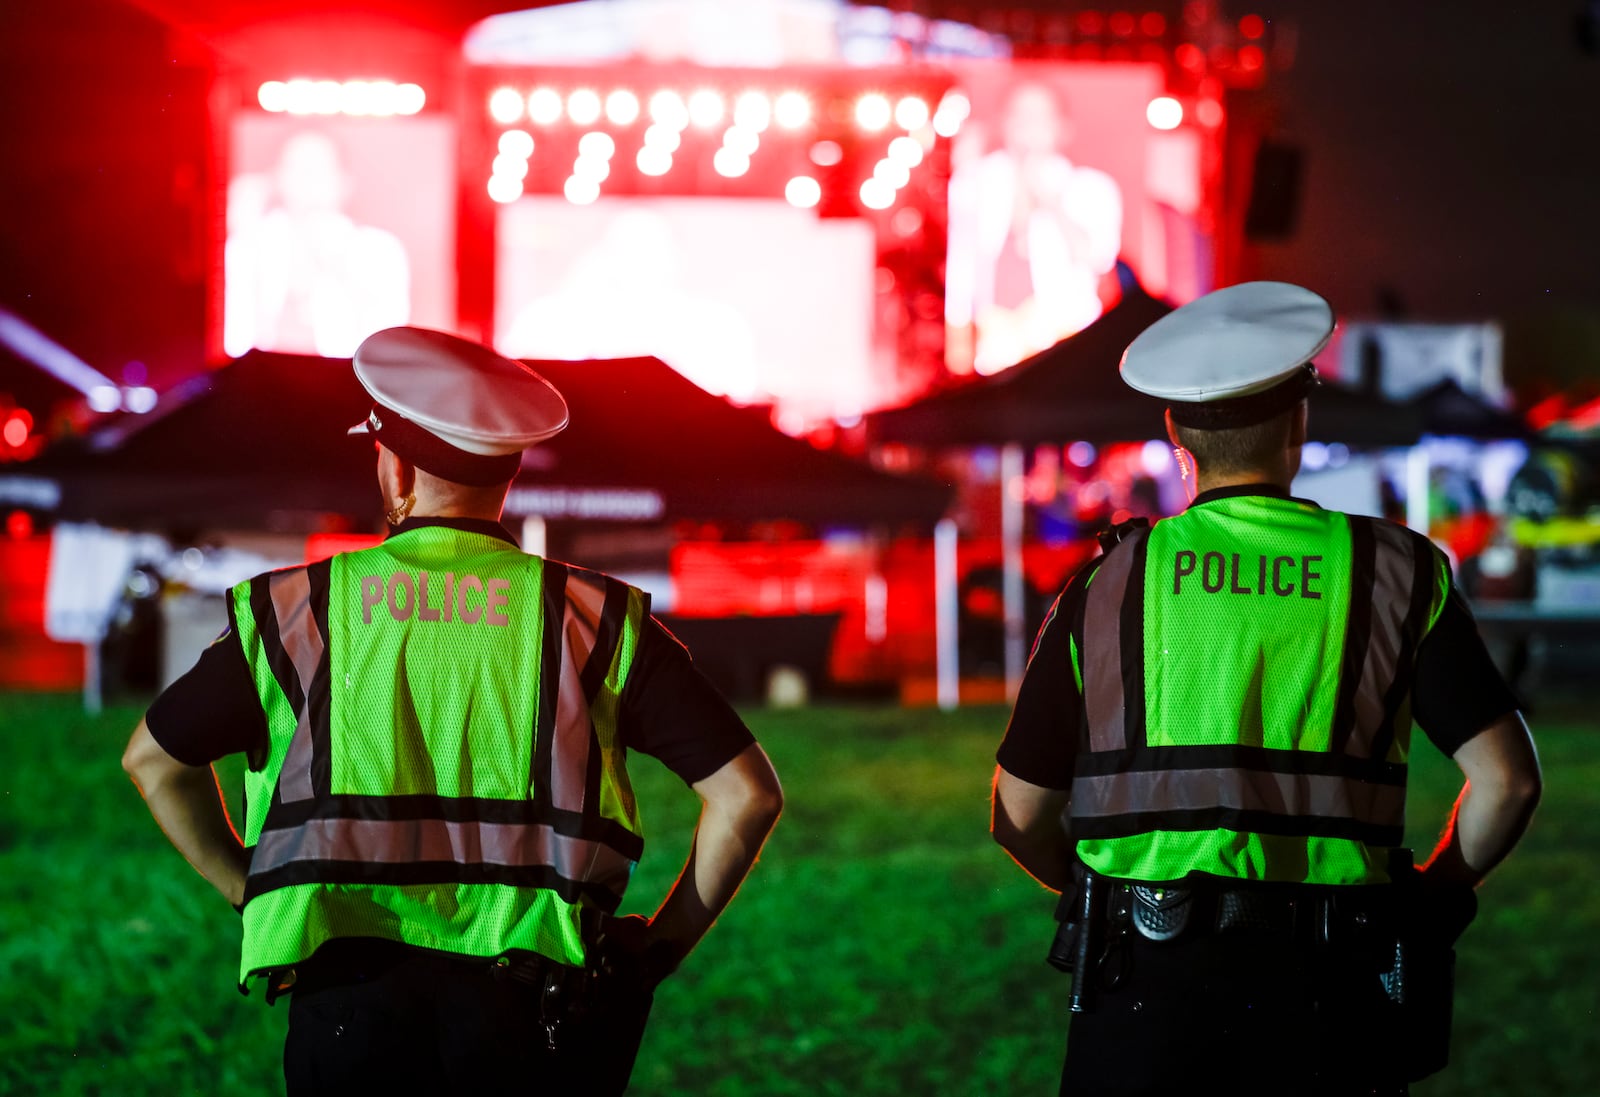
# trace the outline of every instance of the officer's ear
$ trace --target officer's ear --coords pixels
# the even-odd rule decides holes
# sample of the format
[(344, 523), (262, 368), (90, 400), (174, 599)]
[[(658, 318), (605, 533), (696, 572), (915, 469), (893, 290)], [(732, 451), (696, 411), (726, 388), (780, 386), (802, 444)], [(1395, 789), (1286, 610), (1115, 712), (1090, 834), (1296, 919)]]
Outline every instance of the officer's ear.
[(399, 500), (412, 493), (415, 487), (416, 471), (415, 466), (382, 444), (377, 443), (377, 477), (380, 490), (385, 500)]

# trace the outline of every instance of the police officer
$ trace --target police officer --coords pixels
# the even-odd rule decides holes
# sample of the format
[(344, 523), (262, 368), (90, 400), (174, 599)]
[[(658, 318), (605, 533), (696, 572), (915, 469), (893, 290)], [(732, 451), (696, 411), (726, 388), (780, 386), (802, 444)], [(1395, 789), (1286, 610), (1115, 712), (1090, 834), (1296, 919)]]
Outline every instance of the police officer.
[[(173, 844), (243, 916), (240, 989), (264, 981), (268, 998), (292, 991), (284, 1069), (290, 1093), (481, 1092), (496, 1082), (576, 1094), (618, 1092), (625, 1086), (654, 986), (694, 948), (748, 873), (782, 806), (779, 781), (751, 733), (648, 610), (648, 595), (613, 578), (524, 553), (498, 520), (522, 450), (564, 429), (568, 409), (557, 391), (528, 367), (447, 333), (397, 327), (370, 336), (354, 354), (354, 371), (375, 402), (370, 417), (350, 432), (371, 433), (391, 531), (381, 545), (246, 580), (231, 591), (228, 630), (153, 705), (127, 745), (123, 763)], [(656, 756), (704, 801), (689, 860), (654, 917), (613, 917), (644, 839), (626, 764), (630, 749)], [(233, 752), (249, 756), (242, 842), (221, 806), (209, 764)]]
[[(1168, 435), (1196, 472), (1198, 493), (1184, 512), (1151, 526), (1126, 526), (1102, 540), (1109, 547), (1069, 582), (1040, 633), (997, 759), (992, 834), (1045, 887), (1065, 892), (1062, 964), (1077, 967), (1062, 1092), (1076, 1095), (1223, 1092), (1234, 1094), (1405, 1093), (1406, 1081), (1442, 1064), (1442, 1049), (1417, 1046), (1419, 1032), (1447, 1043), (1449, 947), (1475, 909), (1471, 890), (1520, 838), (1540, 793), (1539, 763), (1516, 702), (1487, 655), (1442, 555), (1426, 538), (1384, 521), (1326, 510), (1289, 494), (1305, 439), (1313, 357), (1329, 340), (1334, 315), (1320, 296), (1290, 284), (1259, 282), (1218, 290), (1160, 319), (1126, 349), (1121, 375), (1132, 388), (1168, 401)], [(1412, 720), (1460, 767), (1467, 781), (1432, 859), (1417, 874), (1400, 854)]]

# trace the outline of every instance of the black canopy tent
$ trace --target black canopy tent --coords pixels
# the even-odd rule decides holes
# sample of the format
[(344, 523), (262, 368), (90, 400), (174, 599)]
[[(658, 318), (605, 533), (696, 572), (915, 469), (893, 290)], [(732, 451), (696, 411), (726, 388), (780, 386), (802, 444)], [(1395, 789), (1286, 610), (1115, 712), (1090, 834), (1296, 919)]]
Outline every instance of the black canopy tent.
[[(364, 527), (380, 513), (369, 442), (344, 436), (348, 426), (364, 418), (371, 403), (345, 360), (253, 352), (170, 393), (149, 416), (122, 415), (83, 437), (58, 444), (34, 461), (14, 467), (5, 479), (31, 484), (30, 498), (56, 497), (53, 516), (135, 528), (295, 528), (295, 515), (336, 514)], [(931, 525), (943, 514), (953, 489), (935, 481), (889, 474), (781, 434), (759, 410), (737, 408), (699, 389), (656, 358), (574, 362), (533, 362), (566, 396), (573, 416), (568, 430), (528, 452), (509, 511), (558, 518), (758, 521), (788, 519), (818, 526)]]
[[(947, 447), (982, 445), (1136, 441), (1164, 437), (1163, 403), (1130, 389), (1120, 380), (1119, 365), (1127, 344), (1173, 308), (1132, 283), (1119, 303), (1084, 330), (993, 377), (957, 385), (901, 408), (875, 413), (867, 417), (868, 436), (876, 442), (896, 442)], [(1414, 445), (1423, 432), (1422, 411), (1415, 406), (1385, 402), (1333, 384), (1322, 385), (1310, 398), (1310, 440), (1360, 446)]]

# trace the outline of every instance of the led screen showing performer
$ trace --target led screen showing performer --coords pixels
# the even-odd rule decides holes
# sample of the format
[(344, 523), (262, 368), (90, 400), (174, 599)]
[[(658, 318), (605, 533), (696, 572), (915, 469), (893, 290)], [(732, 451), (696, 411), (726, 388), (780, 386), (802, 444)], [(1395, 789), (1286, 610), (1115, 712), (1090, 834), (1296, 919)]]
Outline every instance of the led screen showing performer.
[(972, 113), (952, 147), (946, 282), (947, 357), (952, 371), (995, 373), (1091, 324), (1104, 309), (1103, 286), (1121, 255), (1133, 253), (1144, 196), (1146, 104), (1160, 86), (1158, 71), (1143, 65), (1085, 66), (1019, 63), (973, 69), (964, 75), (963, 89), (972, 99)]
[[(242, 115), (235, 118), (224, 259), (223, 349), (233, 357), (253, 348), (347, 358), (367, 335), (382, 328), (410, 323), (447, 328), (453, 323), (453, 143), (449, 124), (433, 118), (321, 119)], [(405, 186), (393, 184), (402, 173)]]

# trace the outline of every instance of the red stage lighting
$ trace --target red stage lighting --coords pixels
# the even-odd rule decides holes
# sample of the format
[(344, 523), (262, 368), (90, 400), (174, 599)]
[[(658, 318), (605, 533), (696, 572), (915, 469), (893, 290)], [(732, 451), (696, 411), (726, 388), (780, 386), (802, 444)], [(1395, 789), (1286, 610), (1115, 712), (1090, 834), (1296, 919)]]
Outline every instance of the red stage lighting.
[(754, 133), (760, 133), (767, 129), (772, 119), (772, 105), (767, 95), (759, 91), (749, 91), (740, 95), (736, 101), (733, 116), (736, 124)]
[(490, 115), (497, 122), (504, 125), (512, 124), (522, 119), (524, 103), (521, 94), (513, 88), (503, 87), (491, 94), (488, 104)]
[(565, 181), (563, 192), (566, 198), (575, 205), (589, 205), (598, 199), (600, 192), (599, 182), (593, 179), (582, 177), (575, 173)]
[(897, 125), (909, 132), (917, 130), (928, 123), (930, 115), (929, 106), (925, 100), (916, 96), (908, 96), (899, 100), (895, 107), (894, 118)]
[(1109, 18), (1109, 27), (1114, 36), (1125, 38), (1132, 35), (1136, 26), (1135, 16), (1128, 12), (1116, 12)]
[(884, 180), (875, 176), (862, 183), (860, 190), (860, 197), (863, 205), (872, 210), (885, 210), (894, 204), (897, 189)]
[(1166, 18), (1161, 12), (1147, 12), (1140, 18), (1140, 30), (1145, 36), (1154, 38), (1162, 36), (1166, 29)]
[(1151, 100), (1147, 107), (1146, 114), (1147, 120), (1152, 127), (1161, 130), (1174, 130), (1183, 122), (1184, 112), (1182, 104), (1176, 99), (1169, 96), (1162, 96)]
[[(648, 176), (663, 176), (670, 170), (672, 165), (672, 156), (669, 150), (648, 144), (636, 154), (636, 166), (641, 173)], [(676, 132), (672, 134), (676, 139)]]
[(652, 121), (658, 125), (675, 130), (682, 130), (690, 123), (688, 110), (681, 96), (676, 91), (664, 90), (656, 93), (651, 97), (649, 104), (649, 113)]
[(857, 100), (855, 107), (855, 119), (858, 126), (868, 132), (877, 132), (888, 126), (891, 120), (893, 112), (889, 100), (880, 93), (866, 93)]
[(1241, 18), (1238, 25), (1240, 33), (1246, 39), (1255, 40), (1261, 38), (1265, 31), (1265, 21), (1260, 15), (1250, 14)]
[(1237, 62), (1241, 70), (1252, 72), (1260, 70), (1264, 65), (1265, 60), (1263, 51), (1259, 46), (1242, 46), (1237, 53)]
[(713, 127), (722, 121), (725, 111), (725, 104), (722, 96), (714, 90), (702, 88), (691, 94), (687, 105), (689, 121), (697, 127), (706, 128)]
[(538, 125), (546, 126), (554, 124), (562, 118), (565, 108), (563, 99), (559, 92), (549, 87), (541, 87), (535, 89), (528, 97), (528, 114), (531, 121)]
[(6, 420), (0, 434), (6, 445), (12, 448), (20, 448), (27, 442), (33, 426), (31, 414), (25, 409), (17, 408)]
[(843, 149), (839, 143), (831, 140), (823, 140), (814, 143), (809, 151), (809, 158), (812, 162), (820, 167), (832, 167), (840, 163), (843, 158)]
[(608, 134), (601, 131), (593, 131), (583, 135), (578, 142), (579, 157), (607, 162), (615, 153), (615, 140)]
[(605, 115), (612, 124), (622, 126), (630, 125), (638, 118), (640, 111), (639, 99), (629, 90), (619, 89), (609, 94), (605, 101)]
[(515, 201), (522, 196), (524, 188), (522, 180), (516, 177), (497, 174), (491, 177), (487, 185), (488, 194), (493, 201), (502, 204), (507, 204)]
[(501, 153), (494, 158), (492, 169), (493, 175), (497, 177), (502, 176), (520, 181), (526, 178), (529, 168), (526, 157), (505, 153)]
[(602, 106), (599, 95), (591, 89), (581, 88), (569, 93), (566, 104), (566, 112), (569, 119), (577, 125), (589, 125), (597, 121), (601, 114)]
[(760, 142), (758, 134), (737, 124), (730, 127), (724, 134), (723, 143), (726, 148), (748, 158), (758, 149)]
[(14, 539), (21, 540), (31, 537), (35, 531), (32, 517), (26, 511), (14, 510), (7, 516), (6, 529), (9, 536)]
[(719, 175), (729, 178), (734, 178), (744, 175), (750, 168), (750, 157), (734, 148), (724, 147), (717, 150), (713, 158), (713, 166)]
[(791, 90), (780, 94), (774, 104), (773, 111), (775, 120), (779, 126), (788, 129), (795, 129), (808, 123), (813, 115), (810, 101), (803, 93)]
[(668, 156), (680, 147), (682, 139), (679, 130), (657, 122), (646, 129), (644, 140), (645, 150), (652, 150)]
[(785, 197), (790, 204), (799, 208), (814, 208), (821, 199), (821, 188), (816, 180), (808, 176), (798, 176), (789, 180), (785, 188)]
[(499, 138), (497, 147), (499, 153), (525, 160), (531, 157), (535, 147), (535, 143), (532, 135), (522, 130), (506, 130)]

